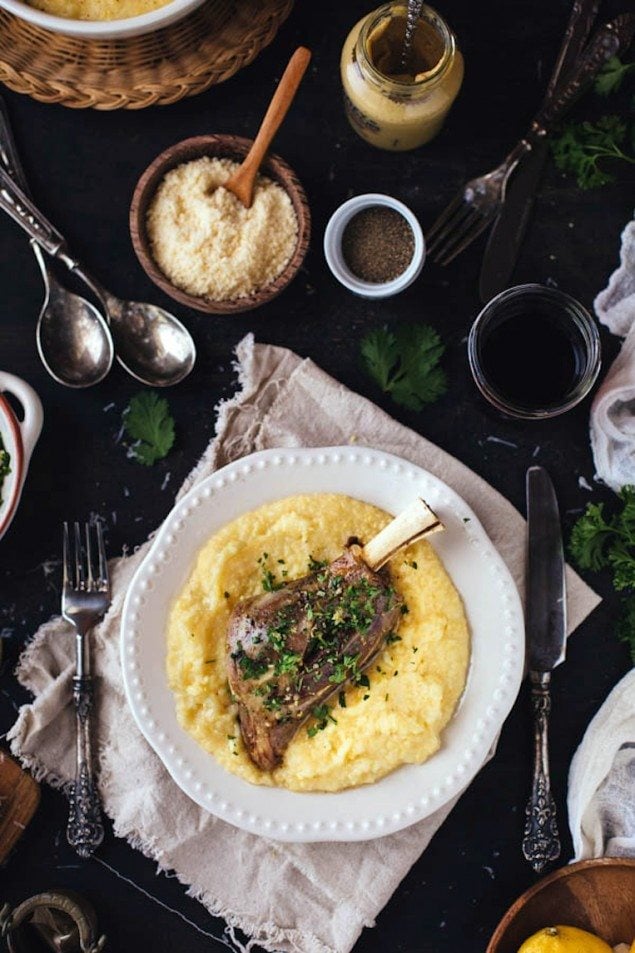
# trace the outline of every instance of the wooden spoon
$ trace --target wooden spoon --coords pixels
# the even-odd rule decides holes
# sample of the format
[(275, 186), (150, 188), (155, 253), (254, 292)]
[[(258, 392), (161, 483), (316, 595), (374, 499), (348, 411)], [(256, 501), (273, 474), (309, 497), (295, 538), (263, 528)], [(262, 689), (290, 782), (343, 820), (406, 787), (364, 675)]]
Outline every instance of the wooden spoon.
[(298, 89), (311, 58), (311, 51), (304, 47), (299, 47), (292, 56), (274, 94), (250, 151), (235, 174), (224, 184), (225, 188), (233, 193), (247, 209), (252, 206), (255, 180), (270, 145), (285, 117)]

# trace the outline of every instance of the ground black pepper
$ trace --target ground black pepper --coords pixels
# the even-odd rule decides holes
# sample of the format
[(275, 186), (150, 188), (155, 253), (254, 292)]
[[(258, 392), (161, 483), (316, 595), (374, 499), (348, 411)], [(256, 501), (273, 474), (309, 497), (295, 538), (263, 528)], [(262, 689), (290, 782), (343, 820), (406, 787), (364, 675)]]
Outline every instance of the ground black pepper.
[(373, 206), (359, 212), (350, 219), (344, 230), (342, 238), (342, 252), (346, 265), (357, 278), (370, 283), (385, 283), (395, 279), (405, 271), (411, 262), (414, 251), (414, 237), (411, 227), (403, 216), (394, 209), (383, 206)]

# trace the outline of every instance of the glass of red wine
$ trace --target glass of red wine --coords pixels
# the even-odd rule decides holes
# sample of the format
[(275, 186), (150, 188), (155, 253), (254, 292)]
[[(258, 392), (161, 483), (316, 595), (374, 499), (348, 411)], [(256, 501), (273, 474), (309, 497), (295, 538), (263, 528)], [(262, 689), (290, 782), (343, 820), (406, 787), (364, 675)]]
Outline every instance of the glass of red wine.
[(489, 302), (474, 321), (468, 340), (468, 358), (475, 383), (486, 400), (505, 415), (522, 419), (545, 419), (564, 413), (575, 406), (587, 396), (597, 378), (601, 365), (599, 333), (596, 324), (586, 309), (572, 297), (556, 289), (538, 284), (524, 284), (504, 291)]

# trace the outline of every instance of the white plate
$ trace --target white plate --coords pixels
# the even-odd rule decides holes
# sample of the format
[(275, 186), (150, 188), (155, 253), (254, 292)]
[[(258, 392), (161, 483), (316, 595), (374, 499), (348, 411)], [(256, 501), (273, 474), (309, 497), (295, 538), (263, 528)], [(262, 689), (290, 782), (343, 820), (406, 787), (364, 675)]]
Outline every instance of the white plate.
[(0, 0), (0, 6), (16, 16), (39, 27), (66, 35), (77, 36), (86, 39), (96, 39), (103, 40), (136, 36), (156, 31), (184, 17), (201, 4), (205, 0), (173, 0), (158, 8), (136, 16), (115, 20), (84, 20), (64, 17), (42, 11), (21, 0)]
[[(403, 829), (435, 811), (462, 790), (476, 774), (510, 710), (520, 686), (524, 660), (523, 614), (517, 590), (508, 570), (473, 513), (454, 491), (428, 472), (391, 455), (363, 448), (335, 448), (262, 451), (227, 466), (193, 488), (171, 511), (129, 587), (123, 610), (121, 649), (124, 683), (128, 700), (141, 731), (159, 755), (177, 784), (197, 803), (219, 817), (243, 829), (276, 839), (296, 842), (370, 839)], [(376, 783), (336, 793), (303, 793), (252, 785), (226, 771), (179, 726), (166, 675), (166, 621), (172, 603), (192, 569), (198, 551), (217, 530), (236, 517), (267, 502), (292, 495), (315, 492), (341, 492), (397, 514), (417, 496), (423, 496), (443, 521), (447, 531), (432, 537), (432, 543), (463, 598), (471, 632), (471, 661), (467, 684), (456, 713), (443, 734), (441, 749), (425, 763), (402, 767)]]

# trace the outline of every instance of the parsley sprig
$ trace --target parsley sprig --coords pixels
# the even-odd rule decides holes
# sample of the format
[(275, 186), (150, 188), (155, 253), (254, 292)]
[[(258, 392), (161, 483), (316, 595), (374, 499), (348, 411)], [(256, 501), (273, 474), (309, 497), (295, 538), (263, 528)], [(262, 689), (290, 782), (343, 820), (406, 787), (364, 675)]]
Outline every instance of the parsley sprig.
[(361, 352), (367, 371), (383, 391), (389, 394), (396, 403), (409, 409), (419, 411), (425, 405), (436, 401), (447, 389), (446, 375), (438, 365), (445, 347), (436, 331), (428, 325), (403, 325), (392, 332), (384, 327), (370, 332), (361, 341)]
[(609, 159), (618, 159), (631, 164), (635, 162), (635, 156), (624, 151), (623, 147), (627, 134), (627, 125), (618, 115), (605, 115), (595, 122), (587, 121), (566, 124), (563, 128), (561, 134), (552, 140), (552, 150), (556, 167), (566, 173), (575, 175), (578, 186), (585, 190), (613, 182), (615, 177), (600, 166), (599, 162)]
[(623, 603), (623, 612), (618, 628), (618, 637), (629, 645), (633, 661), (635, 665), (635, 486), (625, 486), (620, 491), (621, 510), (607, 515), (604, 504), (588, 504), (585, 513), (576, 521), (571, 534), (569, 549), (572, 557), (580, 568), (594, 571), (611, 570), (615, 590), (627, 593)]
[(168, 402), (152, 390), (140, 393), (132, 398), (123, 415), (123, 422), (126, 432), (134, 441), (129, 450), (130, 456), (139, 463), (150, 466), (167, 455), (174, 443), (175, 437), (174, 421), (170, 413)]
[(627, 75), (635, 70), (635, 62), (627, 63), (623, 63), (617, 56), (613, 56), (605, 63), (595, 81), (594, 87), (595, 91), (598, 95), (605, 96), (618, 91), (624, 79)]

